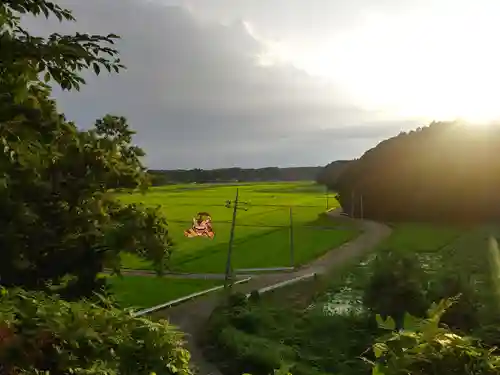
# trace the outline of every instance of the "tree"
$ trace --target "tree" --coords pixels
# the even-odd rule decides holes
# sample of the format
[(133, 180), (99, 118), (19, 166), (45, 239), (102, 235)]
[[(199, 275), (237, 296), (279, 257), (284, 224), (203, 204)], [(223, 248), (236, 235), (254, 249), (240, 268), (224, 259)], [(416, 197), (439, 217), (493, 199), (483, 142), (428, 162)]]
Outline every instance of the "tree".
[(62, 8), (55, 3), (47, 0), (4, 0), (0, 6), (0, 43), (1, 47), (0, 56), (0, 86), (4, 97), (14, 96), (19, 102), (29, 96), (31, 86), (40, 84), (38, 77), (42, 75), (46, 83), (51, 79), (58, 83), (64, 89), (69, 90), (73, 88), (77, 89), (86, 82), (78, 73), (83, 70), (92, 69), (98, 74), (103, 66), (109, 71), (113, 70), (117, 72), (124, 67), (117, 56), (117, 51), (109, 46), (119, 37), (113, 34), (105, 36), (82, 34), (68, 35), (52, 34), (47, 38), (34, 37), (20, 26), (20, 16), (26, 14), (37, 16), (42, 14), (47, 18), (54, 16), (61, 20), (76, 21), (70, 10)]
[(146, 189), (148, 183), (147, 174), (139, 159), (144, 155), (142, 150), (131, 143), (133, 134), (124, 118), (109, 115), (97, 121), (93, 129), (83, 132), (57, 112), (56, 102), (50, 99), (50, 87), (46, 82), (52, 80), (66, 90), (77, 89), (85, 82), (79, 75), (80, 71), (91, 68), (98, 74), (101, 68), (118, 71), (122, 68), (115, 50), (109, 47), (118, 36), (112, 35), (106, 37), (82, 34), (72, 36), (54, 34), (45, 39), (32, 36), (20, 26), (20, 14), (55, 16), (61, 20), (75, 20), (69, 11), (47, 0), (5, 0), (0, 6), (0, 138), (2, 148), (0, 155), (0, 241), (1, 254), (0, 275), (2, 285), (8, 287), (21, 286), (28, 289), (56, 291), (66, 298), (89, 296), (103, 287), (103, 281), (98, 276), (106, 264), (117, 272), (120, 267), (119, 255), (120, 251), (133, 251), (153, 260), (159, 274), (166, 268), (171, 248), (166, 222), (157, 210), (135, 205), (124, 205), (114, 199), (108, 190), (119, 187)]
[(336, 183), (342, 173), (353, 161), (351, 160), (339, 160), (330, 163), (324, 167), (316, 177), (316, 182), (322, 185), (326, 185), (332, 190), (336, 190)]

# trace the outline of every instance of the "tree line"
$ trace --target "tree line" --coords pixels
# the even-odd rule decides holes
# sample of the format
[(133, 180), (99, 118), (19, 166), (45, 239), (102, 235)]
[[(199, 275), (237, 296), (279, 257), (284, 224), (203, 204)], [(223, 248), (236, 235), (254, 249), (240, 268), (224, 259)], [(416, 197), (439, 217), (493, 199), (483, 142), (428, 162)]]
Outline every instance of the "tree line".
[(322, 181), (329, 187), (338, 191), (341, 205), (346, 212), (372, 219), (384, 221), (422, 221), (467, 222), (500, 220), (500, 160), (498, 156), (498, 146), (500, 139), (500, 128), (496, 126), (476, 126), (460, 122), (433, 122), (429, 125), (409, 132), (402, 132), (398, 135), (386, 140), (364, 153), (362, 157), (352, 162), (338, 175), (331, 173)]
[(332, 162), (328, 164), (320, 170), (316, 177), (316, 183), (323, 185), (328, 185), (330, 190), (335, 190), (336, 186), (336, 183), (339, 178), (341, 174), (354, 160), (338, 160)]
[(323, 167), (291, 167), (287, 168), (271, 167), (251, 169), (238, 168), (226, 168), (207, 170), (201, 169), (179, 170), (149, 170), (148, 172), (151, 177), (152, 183), (155, 186), (179, 183), (205, 183), (228, 182), (247, 182), (270, 181), (310, 181), (315, 180)]

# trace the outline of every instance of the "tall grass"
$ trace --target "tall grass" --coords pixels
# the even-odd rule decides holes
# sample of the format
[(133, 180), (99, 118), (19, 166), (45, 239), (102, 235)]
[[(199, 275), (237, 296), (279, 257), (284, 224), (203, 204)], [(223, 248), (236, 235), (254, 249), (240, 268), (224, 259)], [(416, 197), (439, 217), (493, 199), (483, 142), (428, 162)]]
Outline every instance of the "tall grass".
[(488, 243), (488, 251), (490, 260), (489, 265), (490, 263), (490, 272), (492, 279), (492, 284), (494, 291), (494, 296), (495, 294), (497, 308), (500, 310), (500, 251), (497, 240), (494, 236), (489, 236)]

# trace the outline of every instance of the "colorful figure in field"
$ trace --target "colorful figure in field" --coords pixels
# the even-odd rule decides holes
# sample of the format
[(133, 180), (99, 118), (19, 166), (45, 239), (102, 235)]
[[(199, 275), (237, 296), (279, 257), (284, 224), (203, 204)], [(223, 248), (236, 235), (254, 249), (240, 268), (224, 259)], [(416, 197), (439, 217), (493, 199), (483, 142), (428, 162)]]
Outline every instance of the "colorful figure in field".
[(189, 238), (201, 236), (206, 237), (213, 239), (215, 234), (212, 227), (212, 220), (210, 216), (207, 212), (199, 212), (195, 218), (193, 218), (193, 224), (191, 228), (184, 231), (184, 235)]

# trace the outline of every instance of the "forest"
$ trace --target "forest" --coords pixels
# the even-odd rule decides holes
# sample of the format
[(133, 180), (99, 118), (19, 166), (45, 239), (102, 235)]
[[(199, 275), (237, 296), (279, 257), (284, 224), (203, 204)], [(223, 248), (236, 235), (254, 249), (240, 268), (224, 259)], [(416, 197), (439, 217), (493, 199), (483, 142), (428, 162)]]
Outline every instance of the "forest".
[(500, 162), (497, 156), (498, 145), (500, 138), (500, 127), (477, 126), (460, 122), (434, 122), (429, 125), (409, 132), (403, 132), (382, 142), (375, 147), (365, 152), (362, 157), (350, 163), (339, 175), (331, 173), (324, 177), (323, 182), (337, 191), (344, 211), (366, 218), (383, 221), (429, 221), (452, 222), (482, 222), (500, 219)]

